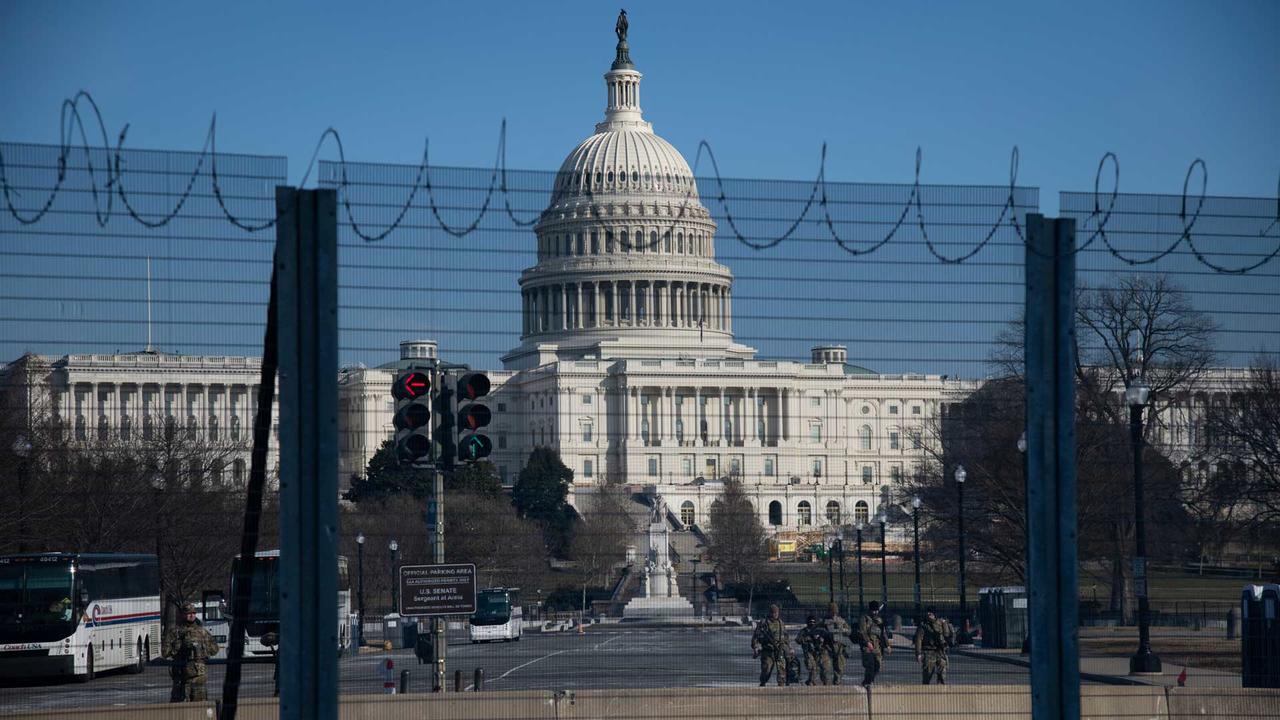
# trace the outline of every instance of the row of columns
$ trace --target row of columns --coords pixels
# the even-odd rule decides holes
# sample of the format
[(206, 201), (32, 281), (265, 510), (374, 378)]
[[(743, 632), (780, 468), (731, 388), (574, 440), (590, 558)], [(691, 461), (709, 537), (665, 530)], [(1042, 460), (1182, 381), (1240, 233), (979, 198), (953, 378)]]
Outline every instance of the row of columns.
[(637, 228), (632, 236), (624, 228), (615, 240), (614, 231), (605, 231), (605, 241), (601, 243), (597, 232), (540, 236), (538, 261), (558, 257), (580, 257), (592, 255), (622, 253), (688, 255), (698, 257), (709, 255), (709, 244), (703, 245), (708, 235), (690, 233), (687, 237), (682, 233), (677, 233), (673, 239), (670, 231), (665, 232), (663, 239), (659, 242), (656, 229), (646, 238), (643, 230)]
[(599, 327), (671, 327), (694, 328), (702, 326), (709, 330), (732, 332), (732, 292), (729, 286), (710, 283), (636, 280), (632, 281), (606, 281), (560, 284), (529, 288), (522, 291), (522, 335)]
[[(802, 419), (816, 417), (822, 422), (818, 442), (839, 444), (839, 429), (844, 423), (861, 427), (848, 413), (852, 409), (839, 390), (831, 389), (822, 390), (820, 409), (803, 406), (814, 395), (787, 388), (728, 387), (699, 388), (656, 386), (632, 386), (626, 392), (626, 435), (633, 443), (645, 440), (646, 420), (649, 440), (680, 440), (676, 420), (682, 421), (683, 441), (690, 442), (700, 441), (703, 420), (707, 423), (708, 442), (727, 441), (758, 445), (762, 442), (806, 443), (811, 439), (810, 431), (802, 425)], [(902, 429), (900, 448), (905, 449), (909, 439)], [(850, 447), (860, 439), (855, 437), (844, 438)]]
[(698, 446), (705, 424), (708, 444), (725, 445), (758, 446), (795, 436), (791, 428), (797, 416), (789, 407), (794, 392), (776, 388), (690, 388), (635, 386), (627, 389), (625, 433), (629, 442), (652, 445), (676, 445), (682, 442), (690, 446)]
[(59, 401), (60, 414), (65, 422), (72, 423), (76, 435), (96, 433), (103, 417), (110, 428), (122, 428), (127, 421), (131, 433), (143, 433), (147, 417), (156, 431), (162, 430), (168, 418), (172, 417), (179, 428), (186, 429), (190, 417), (194, 417), (202, 435), (214, 425), (210, 418), (216, 418), (219, 440), (231, 439), (232, 426), (239, 425), (239, 440), (248, 441), (255, 411), (257, 388), (246, 384), (190, 384), (81, 383), (77, 382), (65, 391)]

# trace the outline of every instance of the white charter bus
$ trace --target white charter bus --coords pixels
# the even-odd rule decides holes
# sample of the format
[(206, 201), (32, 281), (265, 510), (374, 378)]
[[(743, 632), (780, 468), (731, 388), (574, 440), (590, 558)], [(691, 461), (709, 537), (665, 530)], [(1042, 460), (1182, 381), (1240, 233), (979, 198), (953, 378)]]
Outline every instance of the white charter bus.
[[(243, 658), (270, 660), (277, 649), (263, 644), (262, 639), (268, 632), (279, 633), (280, 623), (279, 578), (279, 549), (255, 552), (255, 558), (249, 612), (245, 619), (246, 633)], [(338, 607), (337, 611), (338, 653), (342, 654), (350, 647), (353, 619), (347, 560), (344, 556), (338, 556)], [(205, 613), (205, 626), (217, 639), (221, 647), (215, 658), (225, 658), (229, 647), (229, 631), (232, 620), (232, 600), (212, 601), (215, 593), (206, 592), (204, 601)], [(231, 599), (235, 596), (235, 580), (240, 561), (239, 555), (232, 562), (231, 583)], [(214, 617), (213, 607), (220, 609)]]
[(476, 599), (476, 611), (469, 620), (469, 635), (472, 643), (491, 641), (519, 641), (522, 635), (523, 617), (523, 610), (520, 604), (519, 588), (500, 588), (479, 589)]
[(104, 670), (123, 668), (140, 674), (151, 658), (159, 654), (161, 647), (161, 610), (157, 556), (141, 554), (53, 552), (0, 556), (0, 678), (70, 676), (85, 682)]

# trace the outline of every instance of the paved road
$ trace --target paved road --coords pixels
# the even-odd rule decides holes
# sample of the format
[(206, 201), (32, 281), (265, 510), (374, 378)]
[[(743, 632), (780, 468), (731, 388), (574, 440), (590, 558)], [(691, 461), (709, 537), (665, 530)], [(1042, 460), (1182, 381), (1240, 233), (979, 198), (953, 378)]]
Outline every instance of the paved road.
[[(600, 628), (584, 634), (527, 634), (519, 643), (469, 644), (462, 634), (451, 634), (448, 663), (450, 688), (454, 669), (461, 669), (468, 687), (476, 667), (484, 668), (486, 690), (546, 690), (616, 688), (743, 687), (757, 684), (759, 664), (749, 656), (749, 630), (709, 628)], [(18, 710), (123, 705), (166, 702), (169, 691), (168, 667), (151, 666), (142, 675), (106, 674), (87, 684), (68, 682), (0, 685), (0, 715)], [(397, 670), (410, 669), (410, 692), (424, 692), (430, 675), (408, 650), (345, 656), (340, 662), (342, 693), (375, 693), (381, 691), (380, 663), (391, 656)], [(1026, 669), (987, 660), (953, 656), (948, 681), (953, 684), (1027, 684)], [(880, 682), (903, 685), (919, 683), (918, 669), (908, 651), (900, 650), (889, 656)], [(272, 665), (251, 663), (243, 668), (242, 697), (269, 697), (272, 689)], [(225, 667), (210, 666), (209, 691), (220, 696)], [(849, 665), (855, 681), (860, 680), (861, 664), (855, 659)]]

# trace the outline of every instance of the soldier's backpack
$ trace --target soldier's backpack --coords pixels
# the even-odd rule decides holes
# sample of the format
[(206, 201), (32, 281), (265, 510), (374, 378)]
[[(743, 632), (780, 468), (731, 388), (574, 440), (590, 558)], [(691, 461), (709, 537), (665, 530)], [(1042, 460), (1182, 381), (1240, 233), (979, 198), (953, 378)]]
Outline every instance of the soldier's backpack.
[(788, 684), (798, 684), (801, 680), (801, 665), (799, 660), (794, 654), (788, 656), (786, 662), (786, 679)]

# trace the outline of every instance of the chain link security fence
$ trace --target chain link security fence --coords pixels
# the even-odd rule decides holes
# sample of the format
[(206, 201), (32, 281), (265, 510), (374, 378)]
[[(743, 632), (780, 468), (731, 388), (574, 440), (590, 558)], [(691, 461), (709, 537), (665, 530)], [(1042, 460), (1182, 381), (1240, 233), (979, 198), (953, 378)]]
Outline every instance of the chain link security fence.
[[(689, 177), (571, 177), (551, 172), (338, 162), (318, 163), (318, 186), (337, 190), (339, 265), (339, 617), (336, 622), (340, 698), (374, 717), (644, 717), (682, 714), (904, 717), (941, 711), (1028, 716), (1031, 690), (1026, 638), (1022, 348), (1027, 214), (1040, 211), (1036, 187), (903, 185)], [(0, 553), (131, 553), (74, 559), (107, 580), (74, 579), (69, 558), (0, 567), (0, 714), (165, 703), (174, 665), (162, 640), (186, 600), (225, 649), (232, 562), (239, 551), (275, 233), (275, 187), (288, 177), (283, 157), (1, 144), (5, 211), (0, 213), (0, 355), (4, 356)], [(1265, 716), (1273, 699), (1241, 694), (1241, 589), (1277, 580), (1275, 477), (1267, 475), (1266, 413), (1276, 411), (1275, 200), (1093, 193), (1061, 193), (1058, 214), (1077, 221), (1079, 631), (1084, 715), (1116, 717), (1171, 713), (1180, 679), (1238, 717)], [(493, 455), (445, 478), (445, 560), (475, 564), (480, 588), (504, 588), (485, 613), (449, 619), (445, 697), (433, 697), (414, 618), (399, 615), (395, 568), (429, 562), (426, 476), (394, 465), (391, 384), (401, 368), (436, 361), (490, 375)], [(261, 563), (239, 690), (242, 715), (274, 695), (271, 611), (277, 579), (270, 559)], [(913, 638), (927, 609), (954, 628), (944, 688), (924, 688)], [(1140, 378), (1148, 389), (1141, 422), (1146, 561), (1135, 565), (1134, 430), (1124, 391)], [(1163, 662), (1162, 676), (1130, 676), (1128, 659), (1139, 649), (1139, 590), (1146, 590), (1150, 648)], [(274, 426), (259, 549), (279, 547)], [(867, 654), (861, 620), (870, 601), (884, 602), (885, 649)], [(762, 661), (752, 653), (781, 658), (769, 685), (798, 663), (790, 690), (760, 689)], [(803, 630), (810, 614), (824, 630), (830, 602), (858, 635)], [(222, 697), (226, 665), (215, 655), (205, 682), (211, 702)], [(777, 604), (785, 642), (755, 629)], [(68, 676), (19, 678), (41, 661)], [(405, 705), (374, 705), (393, 686)], [(134, 582), (150, 583), (144, 599), (128, 599)]]

